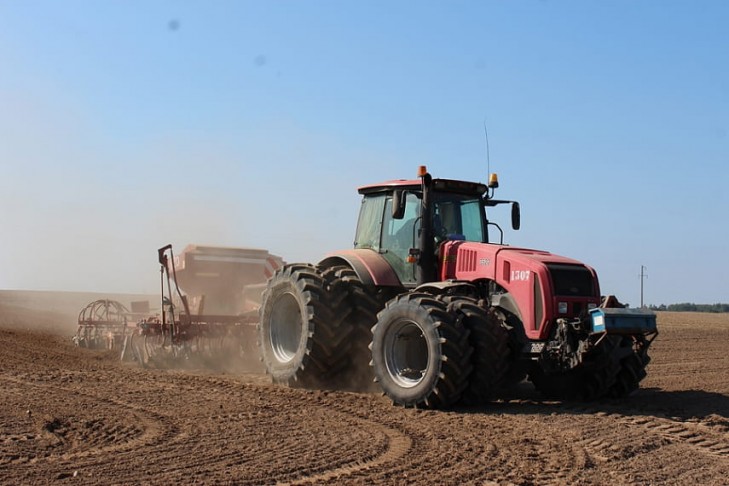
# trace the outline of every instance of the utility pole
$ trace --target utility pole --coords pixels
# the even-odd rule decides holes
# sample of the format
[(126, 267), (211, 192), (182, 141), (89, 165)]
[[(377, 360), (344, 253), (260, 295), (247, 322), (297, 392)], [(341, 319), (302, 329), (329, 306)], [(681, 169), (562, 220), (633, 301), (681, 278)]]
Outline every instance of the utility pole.
[(644, 281), (647, 277), (647, 273), (646, 275), (644, 271), (648, 269), (643, 265), (641, 265), (640, 282), (640, 305), (642, 309), (644, 306)]

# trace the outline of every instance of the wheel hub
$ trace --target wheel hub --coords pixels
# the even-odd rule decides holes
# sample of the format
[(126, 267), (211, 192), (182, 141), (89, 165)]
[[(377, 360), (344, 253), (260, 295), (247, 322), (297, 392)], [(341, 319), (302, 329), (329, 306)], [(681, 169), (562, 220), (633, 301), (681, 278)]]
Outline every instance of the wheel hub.
[(423, 379), (428, 365), (429, 353), (428, 346), (421, 327), (413, 320), (403, 319), (394, 323), (393, 332), (389, 333), (385, 340), (385, 364), (390, 378), (400, 386), (406, 388), (416, 387)]
[(283, 364), (293, 360), (298, 350), (302, 332), (302, 316), (298, 301), (292, 294), (288, 293), (281, 296), (275, 304), (271, 313), (270, 336), (270, 341), (273, 353), (276, 359)]

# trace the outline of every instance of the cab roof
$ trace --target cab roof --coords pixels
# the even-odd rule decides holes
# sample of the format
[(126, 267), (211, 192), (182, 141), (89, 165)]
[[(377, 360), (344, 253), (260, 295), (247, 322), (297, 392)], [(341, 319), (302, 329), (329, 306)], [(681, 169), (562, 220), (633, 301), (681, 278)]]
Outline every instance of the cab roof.
[(366, 194), (382, 192), (390, 192), (398, 189), (419, 190), (421, 187), (421, 180), (417, 179), (411, 180), (398, 179), (400, 180), (392, 180), (374, 184), (370, 184), (359, 187), (357, 191), (361, 194)]
[[(482, 196), (487, 190), (487, 186), (481, 183), (446, 179), (432, 179), (432, 187), (435, 191), (442, 192), (448, 192), (464, 194), (476, 196)], [(422, 188), (422, 183), (420, 179), (407, 180), (401, 179), (387, 181), (380, 183), (362, 186), (358, 188), (358, 192), (363, 195), (379, 193), (388, 193), (397, 190), (406, 190), (416, 192), (420, 192)]]

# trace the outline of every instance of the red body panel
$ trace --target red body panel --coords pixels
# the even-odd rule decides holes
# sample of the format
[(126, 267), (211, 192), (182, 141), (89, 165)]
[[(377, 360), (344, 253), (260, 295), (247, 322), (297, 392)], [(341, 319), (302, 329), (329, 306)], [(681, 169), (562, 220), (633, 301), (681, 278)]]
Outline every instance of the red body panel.
[(599, 290), (595, 271), (578, 261), (543, 251), (489, 244), (459, 241), (448, 241), (441, 247), (441, 280), (451, 279), (473, 281), (485, 279), (495, 281), (507, 291), (515, 300), (520, 311), (526, 335), (530, 339), (546, 339), (549, 332), (550, 323), (557, 319), (557, 301), (568, 302), (576, 298), (555, 296), (547, 263), (585, 266), (592, 274), (595, 282), (594, 297), (587, 299), (581, 296), (580, 300), (599, 305)]

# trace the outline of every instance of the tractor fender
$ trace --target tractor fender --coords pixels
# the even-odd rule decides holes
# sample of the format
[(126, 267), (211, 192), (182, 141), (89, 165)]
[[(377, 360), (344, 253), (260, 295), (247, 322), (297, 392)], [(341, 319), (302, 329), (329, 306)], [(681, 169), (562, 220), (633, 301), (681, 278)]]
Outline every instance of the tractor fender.
[(523, 319), (520, 310), (517, 303), (513, 297), (507, 293), (502, 294), (493, 294), (491, 297), (490, 302), (493, 307), (498, 307), (503, 309), (509, 312), (518, 318), (523, 323)]
[(402, 284), (389, 263), (378, 253), (373, 250), (367, 249), (355, 249), (351, 250), (343, 250), (327, 255), (323, 260), (319, 262), (319, 266), (325, 268), (343, 264), (352, 268), (365, 286), (402, 287)]

